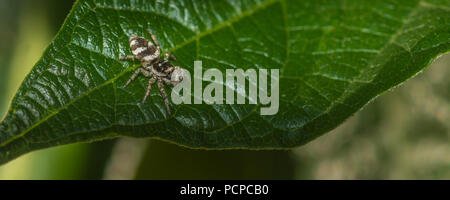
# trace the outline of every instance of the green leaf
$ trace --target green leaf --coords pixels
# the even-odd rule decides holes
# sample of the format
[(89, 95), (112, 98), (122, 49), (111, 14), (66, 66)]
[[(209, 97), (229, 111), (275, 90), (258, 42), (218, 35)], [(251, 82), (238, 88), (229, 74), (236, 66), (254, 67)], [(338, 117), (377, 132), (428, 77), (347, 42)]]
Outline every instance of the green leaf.
[[(161, 1), (140, 0), (132, 1), (80, 0), (75, 5), (58, 34), (23, 83), (13, 100), (7, 115), (0, 125), (0, 163), (6, 162), (24, 153), (34, 150), (62, 144), (91, 141), (121, 136), (158, 138), (189, 147), (215, 149), (233, 148), (272, 149), (290, 148), (304, 144), (337, 126), (375, 97), (415, 75), (426, 67), (438, 56), (449, 51), (450, 43), (450, 2), (445, 0), (362, 1), (358, 0), (336, 1), (296, 1), (292, 0), (242, 1), (192, 1), (187, 0)], [(231, 68), (280, 68), (280, 106), (278, 114), (262, 116), (259, 112), (262, 104), (224, 104), (220, 105), (194, 104), (171, 105), (174, 115), (168, 115), (161, 97), (155, 88), (145, 105), (139, 104), (145, 92), (147, 78), (140, 77), (126, 89), (120, 88), (140, 65), (136, 62), (118, 62), (119, 57), (130, 53), (128, 39), (131, 35), (149, 36), (145, 29), (151, 29), (160, 41), (163, 49), (174, 53), (178, 59), (176, 63), (193, 73), (193, 60), (203, 60), (203, 68), (217, 68), (222, 71)]]

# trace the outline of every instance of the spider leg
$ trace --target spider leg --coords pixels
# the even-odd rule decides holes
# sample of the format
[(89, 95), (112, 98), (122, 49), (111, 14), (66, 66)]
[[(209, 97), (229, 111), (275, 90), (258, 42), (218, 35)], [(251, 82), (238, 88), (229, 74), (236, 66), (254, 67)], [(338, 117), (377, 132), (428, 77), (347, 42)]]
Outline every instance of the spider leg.
[[(139, 74), (139, 73), (143, 73), (144, 75), (144, 76), (148, 77), (150, 72), (149, 72), (142, 68), (138, 68), (126, 83), (121, 87), (124, 88), (128, 86), (126, 85), (128, 85), (133, 81), (134, 81)], [(151, 77), (151, 74), (150, 75)]]
[(141, 72), (145, 77), (153, 77), (152, 74), (153, 73), (145, 69), (141, 68), (142, 69)]
[(150, 93), (151, 92), (151, 88), (152, 84), (157, 80), (154, 78), (150, 78), (148, 82), (147, 89), (147, 90), (144, 97), (142, 101), (142, 104), (144, 104), (146, 100), (146, 99)]
[(180, 82), (176, 82), (169, 80), (171, 79), (166, 78), (162, 78), (162, 80), (163, 80), (165, 84), (173, 86), (175, 86)]
[(159, 49), (160, 45), (155, 35), (148, 29), (147, 28), (147, 32), (151, 35), (152, 39), (157, 47), (158, 47)]
[(134, 55), (127, 55), (120, 57), (119, 60), (122, 61), (130, 59), (136, 59), (138, 58)]
[(175, 62), (177, 59), (173, 53), (167, 52), (166, 51), (164, 58), (165, 61), (169, 61), (170, 58), (172, 58)]
[(169, 101), (166, 93), (164, 89), (163, 84), (160, 79), (157, 84), (158, 84), (158, 87), (160, 91), (160, 93), (164, 100), (165, 106), (167, 110), (169, 115), (171, 115), (171, 113), (169, 105)]

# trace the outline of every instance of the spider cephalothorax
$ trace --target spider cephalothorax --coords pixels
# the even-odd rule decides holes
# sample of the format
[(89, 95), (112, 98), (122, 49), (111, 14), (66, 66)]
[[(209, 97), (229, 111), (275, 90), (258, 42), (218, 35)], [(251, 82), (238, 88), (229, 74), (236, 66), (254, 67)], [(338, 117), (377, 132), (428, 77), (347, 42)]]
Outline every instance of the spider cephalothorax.
[(130, 49), (133, 55), (127, 55), (119, 58), (119, 60), (133, 59), (137, 59), (141, 61), (142, 67), (138, 68), (135, 72), (125, 84), (124, 88), (129, 84), (141, 73), (146, 77), (150, 78), (147, 86), (147, 90), (142, 101), (142, 105), (146, 100), (150, 93), (152, 84), (156, 82), (160, 91), (160, 93), (164, 100), (165, 105), (169, 115), (171, 114), (168, 97), (164, 89), (164, 84), (170, 85), (174, 86), (183, 80), (184, 71), (181, 67), (172, 65), (169, 60), (171, 58), (176, 60), (175, 56), (167, 51), (164, 56), (164, 60), (160, 60), (161, 52), (159, 43), (155, 36), (149, 31), (148, 31), (151, 36), (154, 43), (143, 37), (137, 36), (133, 36), (129, 38), (130, 45)]

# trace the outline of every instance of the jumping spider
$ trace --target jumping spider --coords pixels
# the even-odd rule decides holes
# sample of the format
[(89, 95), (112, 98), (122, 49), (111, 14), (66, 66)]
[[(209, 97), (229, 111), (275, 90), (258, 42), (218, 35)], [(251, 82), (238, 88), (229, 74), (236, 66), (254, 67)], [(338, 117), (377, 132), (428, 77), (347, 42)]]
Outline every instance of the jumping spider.
[(185, 73), (181, 67), (172, 65), (169, 60), (171, 58), (174, 60), (176, 60), (175, 56), (171, 53), (167, 52), (164, 56), (164, 60), (160, 60), (161, 51), (160, 49), (160, 45), (158, 41), (151, 31), (147, 30), (151, 36), (154, 43), (143, 37), (139, 36), (132, 36), (129, 40), (130, 44), (130, 48), (133, 54), (120, 57), (119, 60), (123, 61), (127, 59), (136, 59), (140, 60), (142, 66), (135, 71), (135, 72), (125, 84), (123, 87), (124, 88), (134, 80), (141, 73), (146, 77), (150, 78), (147, 86), (147, 90), (141, 103), (144, 104), (147, 98), (150, 93), (152, 84), (156, 82), (158, 86), (160, 93), (164, 100), (165, 105), (169, 115), (171, 115), (167, 94), (164, 89), (164, 84), (175, 86), (176, 85), (183, 80), (184, 73)]

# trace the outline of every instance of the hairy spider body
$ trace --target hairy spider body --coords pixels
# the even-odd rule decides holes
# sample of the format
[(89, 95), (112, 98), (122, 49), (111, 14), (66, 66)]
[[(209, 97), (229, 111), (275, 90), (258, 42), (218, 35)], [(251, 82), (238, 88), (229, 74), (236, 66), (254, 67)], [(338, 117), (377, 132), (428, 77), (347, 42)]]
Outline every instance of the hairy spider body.
[(160, 45), (158, 41), (155, 36), (149, 30), (148, 32), (152, 38), (153, 42), (143, 37), (137, 36), (133, 36), (129, 38), (130, 45), (130, 49), (133, 55), (128, 55), (120, 57), (119, 60), (134, 59), (140, 60), (142, 66), (136, 70), (123, 87), (124, 88), (134, 80), (140, 73), (146, 77), (150, 78), (147, 85), (147, 89), (141, 104), (144, 104), (149, 94), (150, 94), (152, 86), (156, 81), (161, 95), (164, 101), (168, 114), (171, 115), (167, 94), (164, 89), (164, 84), (170, 85), (174, 86), (183, 80), (184, 72), (182, 68), (178, 66), (173, 66), (170, 62), (170, 58), (176, 60), (175, 56), (169, 52), (165, 53), (163, 61), (160, 58), (161, 54)]

